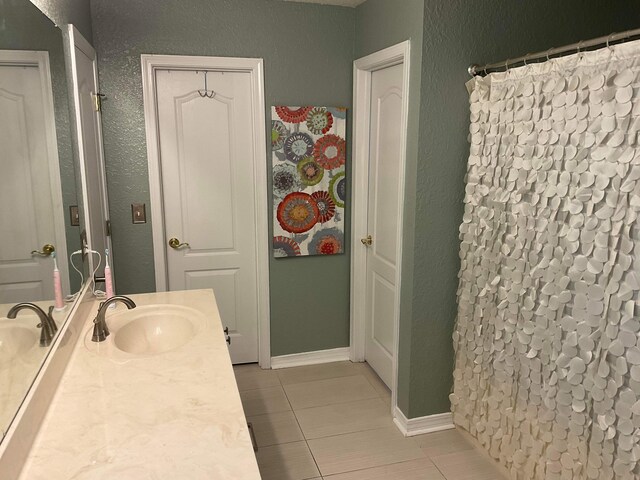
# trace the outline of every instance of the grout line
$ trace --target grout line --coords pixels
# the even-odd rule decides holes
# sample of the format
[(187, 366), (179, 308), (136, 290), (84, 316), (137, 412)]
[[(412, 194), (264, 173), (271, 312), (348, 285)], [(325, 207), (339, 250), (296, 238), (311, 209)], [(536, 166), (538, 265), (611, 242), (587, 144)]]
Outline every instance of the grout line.
[[(317, 461), (314, 454), (309, 445), (309, 443), (303, 430), (295, 410), (291, 404), (285, 388), (283, 385), (283, 390), (288, 401), (291, 407), (294, 417), (302, 435), (305, 443), (315, 465), (319, 475), (322, 479), (323, 475)], [(314, 477), (309, 477), (312, 478)]]

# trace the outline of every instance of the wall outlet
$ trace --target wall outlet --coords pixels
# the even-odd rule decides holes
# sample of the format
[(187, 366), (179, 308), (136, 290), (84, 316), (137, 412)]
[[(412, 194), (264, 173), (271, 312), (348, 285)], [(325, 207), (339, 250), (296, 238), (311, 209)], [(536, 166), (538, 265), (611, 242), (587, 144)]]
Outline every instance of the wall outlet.
[(87, 250), (88, 250), (88, 246), (86, 230), (85, 231), (84, 228), (80, 234), (81, 246), (83, 263), (85, 261), (88, 253)]

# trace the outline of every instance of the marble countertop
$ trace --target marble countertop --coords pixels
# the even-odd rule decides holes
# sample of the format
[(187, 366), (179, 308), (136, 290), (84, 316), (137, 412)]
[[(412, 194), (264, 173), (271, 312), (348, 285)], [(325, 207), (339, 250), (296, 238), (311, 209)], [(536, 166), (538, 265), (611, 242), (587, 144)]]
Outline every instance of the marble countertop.
[[(190, 342), (174, 350), (157, 355), (140, 357), (121, 355), (114, 358), (106, 353), (114, 347), (106, 342), (97, 349), (95, 344), (88, 345), (86, 340), (92, 328), (91, 318), (87, 318), (80, 337), (21, 475), (20, 480), (114, 479), (123, 480), (170, 479), (207, 480), (260, 479), (213, 292), (209, 290), (130, 295), (137, 305), (167, 304), (187, 306), (202, 312), (204, 326)], [(107, 323), (110, 316), (127, 308), (118, 303), (117, 308), (107, 313)], [(94, 315), (98, 306), (97, 301), (91, 311)]]

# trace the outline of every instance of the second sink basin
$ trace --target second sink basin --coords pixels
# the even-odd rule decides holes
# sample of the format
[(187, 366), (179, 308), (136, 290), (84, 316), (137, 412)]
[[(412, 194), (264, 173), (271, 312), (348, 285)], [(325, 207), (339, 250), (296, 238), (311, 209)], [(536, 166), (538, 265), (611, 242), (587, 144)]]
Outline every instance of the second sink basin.
[(115, 347), (120, 350), (135, 355), (155, 355), (175, 349), (189, 342), (198, 332), (200, 312), (190, 308), (173, 305), (154, 305), (152, 306), (140, 306), (134, 309), (115, 314), (111, 316), (107, 314), (107, 322)]
[(9, 366), (14, 359), (22, 357), (30, 350), (38, 345), (38, 330), (20, 325), (12, 324), (14, 325), (0, 325), (0, 370), (5, 366)]

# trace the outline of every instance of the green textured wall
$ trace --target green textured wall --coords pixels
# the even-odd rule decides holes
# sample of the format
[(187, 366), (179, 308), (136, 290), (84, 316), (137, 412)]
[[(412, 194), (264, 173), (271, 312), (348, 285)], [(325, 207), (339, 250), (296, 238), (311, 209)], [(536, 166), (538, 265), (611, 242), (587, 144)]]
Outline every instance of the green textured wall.
[(449, 411), (448, 395), (452, 384), (453, 354), (451, 336), (457, 309), (456, 301), (457, 275), (459, 269), (458, 246), (458, 228), (462, 218), (464, 182), (468, 152), (468, 96), (463, 84), (469, 79), (466, 69), (472, 63), (495, 62), (542, 50), (640, 26), (640, 5), (638, 1), (616, 2), (601, 0), (538, 0), (532, 1), (494, 0), (478, 2), (459, 0), (425, 1), (420, 124), (420, 145), (417, 178), (413, 290), (410, 361), (402, 365), (401, 379), (409, 377), (408, 410), (403, 410), (411, 418)]
[[(136, 202), (150, 203), (149, 192), (140, 60), (140, 54), (175, 54), (217, 56), (262, 57), (265, 62), (265, 92), (268, 121), (270, 105), (294, 105), (305, 104), (351, 106), (352, 70), (355, 9), (266, 0), (164, 0), (161, 5), (151, 0), (92, 0), (94, 44), (98, 54), (101, 88), (107, 97), (103, 105), (103, 127), (115, 263), (114, 269), (119, 290), (123, 293), (149, 292), (155, 290), (151, 229), (151, 224), (131, 225), (130, 203)], [(270, 260), (272, 356), (347, 346), (349, 342), (349, 244), (345, 256)], [(346, 224), (350, 219), (350, 211), (346, 211)], [(265, 213), (272, 219), (271, 209)]]
[(356, 8), (355, 58), (359, 58), (406, 40), (411, 41), (409, 92), (410, 102), (408, 116), (407, 149), (403, 245), (401, 309), (400, 316), (400, 333), (398, 357), (399, 370), (398, 383), (398, 405), (406, 415), (409, 406), (410, 372), (409, 366), (411, 351), (411, 334), (413, 271), (414, 229), (416, 186), (416, 176), (420, 139), (419, 123), (420, 117), (421, 80), (423, 47), (423, 22), (424, 0), (406, 0), (402, 2), (391, 0), (369, 0)]
[(92, 25), (90, 7), (90, 0), (30, 0), (34, 4), (43, 12), (57, 25), (61, 27), (67, 24), (73, 24), (90, 43), (92, 39)]

